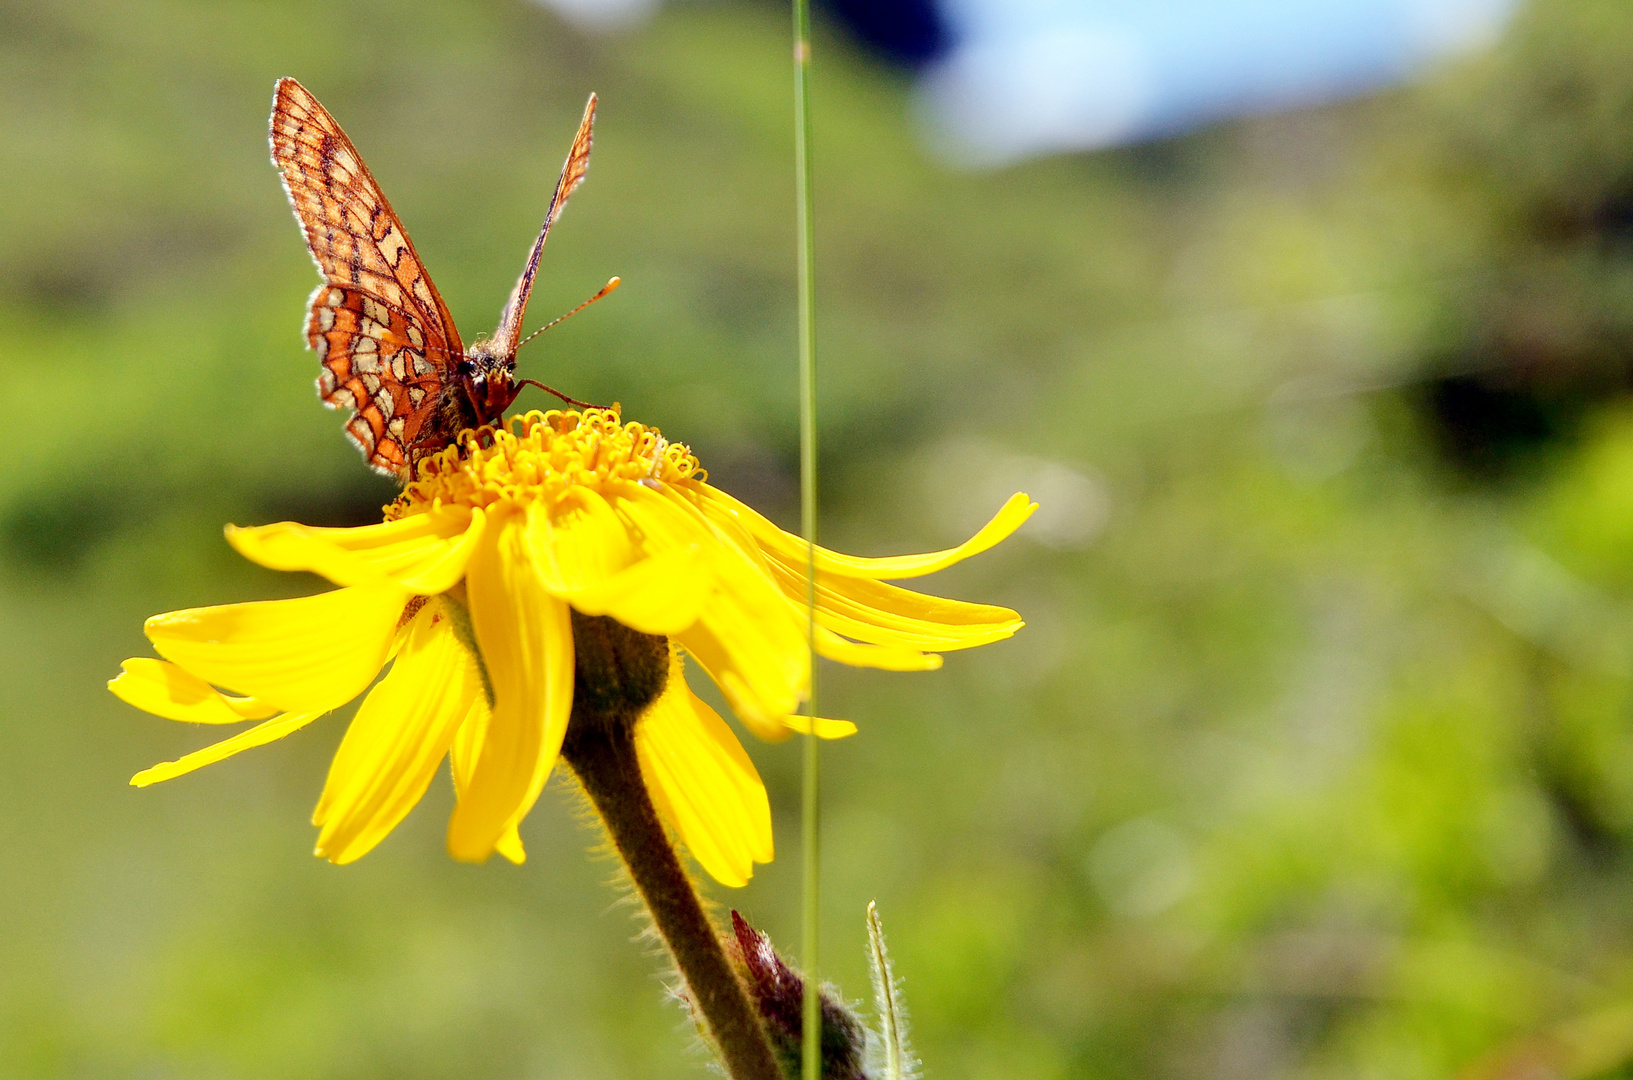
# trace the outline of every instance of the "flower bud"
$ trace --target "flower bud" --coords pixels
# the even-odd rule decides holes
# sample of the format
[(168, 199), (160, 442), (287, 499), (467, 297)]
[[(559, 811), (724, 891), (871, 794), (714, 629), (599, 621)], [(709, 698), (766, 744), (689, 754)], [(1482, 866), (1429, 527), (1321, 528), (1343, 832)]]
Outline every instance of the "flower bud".
[[(778, 955), (768, 936), (749, 925), (735, 909), (731, 913), (736, 948), (733, 953), (756, 1008), (763, 1021), (783, 1074), (791, 1080), (798, 1080), (801, 1072), (804, 978)], [(870, 1080), (865, 1068), (867, 1028), (827, 986), (820, 993), (822, 1080)]]

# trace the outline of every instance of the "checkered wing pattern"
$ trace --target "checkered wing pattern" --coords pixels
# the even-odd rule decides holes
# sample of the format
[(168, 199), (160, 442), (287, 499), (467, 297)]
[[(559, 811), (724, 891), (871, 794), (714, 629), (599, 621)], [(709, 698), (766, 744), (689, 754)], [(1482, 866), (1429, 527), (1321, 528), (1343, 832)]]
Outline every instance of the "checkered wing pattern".
[(271, 120), (272, 155), (324, 282), (310, 298), (306, 335), (324, 367), (317, 384), (326, 405), (355, 411), (346, 428), (376, 470), (406, 478), (422, 436), (437, 426), (438, 409), (463, 348), (452, 319), (401, 224), (354, 147), (327, 110), (295, 80), (285, 78), (277, 83)]

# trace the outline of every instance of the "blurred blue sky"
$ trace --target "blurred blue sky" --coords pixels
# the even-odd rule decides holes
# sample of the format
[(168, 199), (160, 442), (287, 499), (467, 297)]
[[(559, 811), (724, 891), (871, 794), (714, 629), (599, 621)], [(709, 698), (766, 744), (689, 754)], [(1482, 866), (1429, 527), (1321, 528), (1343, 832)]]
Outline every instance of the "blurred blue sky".
[[(1502, 29), (1519, 0), (872, 0), (818, 0), (818, 4), (882, 52), (920, 68), (920, 129), (939, 154), (962, 165), (988, 166), (1050, 153), (1092, 149), (1170, 135), (1222, 118), (1328, 101), (1398, 83), (1438, 56), (1487, 44)], [(612, 29), (639, 21), (655, 9), (660, 0), (539, 0), (581, 26)]]
[(1216, 119), (1325, 101), (1384, 86), (1408, 76), (1430, 58), (1490, 41), (1512, 13), (1513, 0), (952, 0), (941, 0), (954, 47), (925, 70), (920, 98), (928, 135), (939, 149), (956, 160), (989, 164), (1056, 151), (1093, 148), (1172, 134)]

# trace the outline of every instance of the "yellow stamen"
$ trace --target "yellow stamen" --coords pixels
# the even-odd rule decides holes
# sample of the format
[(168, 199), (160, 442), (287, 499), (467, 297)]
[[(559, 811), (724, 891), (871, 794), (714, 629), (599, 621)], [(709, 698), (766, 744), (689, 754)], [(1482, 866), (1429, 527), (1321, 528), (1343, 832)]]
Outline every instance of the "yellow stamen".
[(538, 502), (554, 505), (575, 489), (598, 490), (627, 483), (670, 483), (707, 478), (686, 445), (667, 442), (657, 430), (635, 422), (623, 423), (617, 406), (605, 409), (534, 411), (511, 419), (504, 427), (462, 432), (456, 444), (421, 462), (419, 476), (387, 510), (388, 520), (431, 511), (446, 505), (484, 508), (503, 501), (519, 504)]

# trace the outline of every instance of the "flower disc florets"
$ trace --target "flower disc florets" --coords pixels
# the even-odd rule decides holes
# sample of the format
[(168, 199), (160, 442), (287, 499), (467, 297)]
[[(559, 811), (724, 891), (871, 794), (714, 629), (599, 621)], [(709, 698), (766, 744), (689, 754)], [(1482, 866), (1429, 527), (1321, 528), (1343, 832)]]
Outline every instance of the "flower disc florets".
[(421, 463), (419, 476), (386, 511), (390, 520), (448, 505), (485, 508), (497, 503), (557, 502), (574, 487), (599, 490), (609, 486), (643, 482), (660, 484), (705, 479), (707, 475), (685, 445), (667, 442), (657, 429), (635, 422), (623, 423), (617, 406), (573, 411), (532, 412), (513, 418), (503, 427), (463, 431), (455, 444)]

